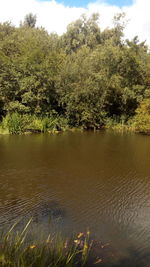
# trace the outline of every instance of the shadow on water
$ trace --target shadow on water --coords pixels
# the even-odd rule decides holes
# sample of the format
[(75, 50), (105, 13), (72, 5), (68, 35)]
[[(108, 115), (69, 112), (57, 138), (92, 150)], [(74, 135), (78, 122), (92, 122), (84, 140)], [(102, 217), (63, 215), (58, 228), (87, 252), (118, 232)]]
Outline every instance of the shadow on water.
[(141, 260), (141, 257), (135, 248), (133, 248), (129, 247), (126, 252), (126, 255), (121, 255), (120, 256), (119, 251), (115, 251), (111, 245), (110, 245), (105, 248), (105, 244), (103, 248), (103, 246), (98, 244), (99, 242), (94, 241), (95, 245), (93, 247), (89, 256), (89, 259), (87, 264), (86, 267), (98, 266), (103, 267), (149, 267), (150, 265), (150, 257), (149, 253), (143, 255)]
[(33, 219), (33, 222), (40, 222), (42, 220), (46, 219), (50, 221), (55, 220), (63, 220), (66, 216), (66, 212), (65, 208), (61, 206), (58, 202), (54, 201), (50, 201), (50, 202), (41, 203), (40, 205), (31, 211)]
[(150, 256), (148, 252), (148, 254), (144, 254), (141, 260), (141, 254), (140, 256), (136, 249), (132, 248), (128, 248), (127, 250), (128, 256), (122, 257), (124, 258), (118, 259), (119, 260), (115, 263), (110, 265), (112, 267), (149, 267), (150, 265)]
[[(124, 254), (120, 254), (119, 249), (115, 249), (112, 242), (104, 244), (100, 241), (96, 241), (94, 236), (91, 235), (92, 248), (90, 253), (88, 262), (85, 267), (99, 266), (102, 267), (149, 267), (150, 257), (150, 253), (144, 253), (142, 257), (137, 248), (131, 247), (126, 248)], [(67, 212), (65, 208), (58, 202), (53, 200), (54, 201), (49, 201), (41, 203), (35, 207), (30, 210), (30, 214), (28, 216), (32, 217), (32, 221), (31, 228), (29, 231), (28, 240), (36, 240), (36, 241), (45, 239), (49, 233), (55, 237), (56, 232), (58, 233), (58, 228), (54, 233), (54, 227), (58, 226), (59, 222), (61, 225), (66, 218), (67, 220)], [(18, 223), (15, 230), (18, 231), (24, 226), (25, 226), (27, 222), (27, 218), (23, 218)], [(13, 199), (11, 203), (13, 209), (17, 208), (21, 200), (19, 199)], [(43, 225), (45, 225), (45, 231), (43, 231)], [(40, 233), (37, 238), (37, 232)], [(8, 223), (12, 222), (12, 220)]]
[[(37, 203), (35, 206), (30, 207), (30, 210), (26, 211), (26, 209), (23, 209), (23, 199), (12, 198), (11, 201), (1, 204), (0, 210), (1, 216), (3, 219), (0, 224), (0, 230), (6, 232), (13, 226), (11, 225), (17, 224), (15, 227), (15, 231), (21, 231), (21, 230), (27, 223), (29, 219), (32, 219), (32, 223), (29, 229), (30, 235), (30, 239), (37, 240), (44, 240), (50, 234), (55, 235), (58, 231), (62, 232), (62, 228), (64, 224), (64, 221), (68, 219), (66, 209), (57, 201), (51, 200), (53, 201), (45, 201)], [(5, 213), (7, 209), (8, 213)], [(38, 237), (37, 235), (38, 232)]]

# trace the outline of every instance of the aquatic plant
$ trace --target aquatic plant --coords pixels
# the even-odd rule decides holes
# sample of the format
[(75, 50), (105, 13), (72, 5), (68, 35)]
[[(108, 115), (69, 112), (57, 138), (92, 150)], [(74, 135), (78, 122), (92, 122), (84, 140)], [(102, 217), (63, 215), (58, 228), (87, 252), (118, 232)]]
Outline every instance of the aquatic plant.
[(7, 114), (6, 117), (3, 117), (0, 127), (0, 133), (20, 134), (22, 134), (26, 132), (39, 132), (43, 133), (47, 132), (54, 133), (60, 131), (64, 131), (68, 129), (68, 124), (67, 119), (56, 114), (55, 115), (51, 114), (52, 115), (42, 117), (34, 115), (26, 114), (20, 114), (16, 112), (11, 114)]
[(23, 117), (19, 114), (15, 112), (16, 113), (8, 114), (7, 115), (7, 116), (3, 118), (2, 122), (1, 124), (3, 129), (7, 130), (8, 128), (9, 133), (14, 134), (20, 134), (24, 132), (24, 130), (26, 122), (24, 117)]
[(23, 266), (39, 267), (48, 266), (61, 266), (59, 267), (68, 266), (83, 266), (87, 263), (88, 257), (91, 248), (91, 244), (89, 237), (90, 234), (88, 230), (87, 234), (81, 233), (74, 239), (70, 239), (65, 240), (57, 236), (54, 240), (49, 234), (47, 240), (39, 242), (32, 241), (28, 239), (29, 231), (29, 227), (32, 221), (31, 218), (20, 232), (15, 230), (17, 223), (14, 224), (6, 234), (2, 235), (1, 239), (0, 248), (0, 266), (12, 266), (10, 267)]

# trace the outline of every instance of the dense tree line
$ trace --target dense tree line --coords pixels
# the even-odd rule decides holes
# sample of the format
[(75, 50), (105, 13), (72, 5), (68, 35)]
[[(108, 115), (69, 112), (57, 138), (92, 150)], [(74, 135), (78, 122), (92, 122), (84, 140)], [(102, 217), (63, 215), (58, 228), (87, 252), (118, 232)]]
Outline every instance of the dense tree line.
[[(61, 36), (53, 33), (49, 35), (44, 28), (36, 28), (36, 16), (28, 14), (23, 22), (20, 23), (20, 27), (14, 27), (10, 22), (0, 23), (0, 119), (15, 113), (28, 116), (34, 116), (42, 118), (46, 116), (47, 118), (56, 117), (66, 118), (67, 124), (71, 127), (82, 127), (86, 129), (98, 129), (107, 124), (110, 120), (118, 122), (123, 121), (126, 123), (131, 120), (137, 125), (141, 120), (145, 120), (144, 124), (150, 125), (150, 56), (149, 49), (144, 42), (140, 43), (137, 36), (132, 40), (125, 40), (123, 34), (125, 25), (124, 20), (124, 14), (117, 15), (114, 19), (114, 27), (110, 29), (101, 30), (98, 23), (99, 17), (96, 13), (89, 18), (84, 15), (79, 19), (68, 26), (66, 33)], [(145, 114), (142, 118), (140, 114)]]

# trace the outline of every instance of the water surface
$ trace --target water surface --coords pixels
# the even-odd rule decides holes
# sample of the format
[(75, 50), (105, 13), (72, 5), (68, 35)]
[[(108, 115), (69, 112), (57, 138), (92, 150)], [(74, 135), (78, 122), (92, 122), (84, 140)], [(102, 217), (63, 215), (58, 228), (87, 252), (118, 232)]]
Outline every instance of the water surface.
[(25, 220), (33, 216), (35, 225), (46, 232), (52, 230), (60, 231), (68, 235), (89, 229), (95, 239), (100, 240), (104, 243), (110, 243), (115, 251), (117, 251), (119, 260), (121, 261), (132, 258), (132, 266), (150, 266), (150, 137), (146, 136), (131, 134), (120, 134), (100, 132), (96, 133), (85, 132), (87, 133), (70, 133), (55, 135), (5, 136), (0, 136), (0, 226), (3, 227), (12, 224), (16, 219), (21, 218)]

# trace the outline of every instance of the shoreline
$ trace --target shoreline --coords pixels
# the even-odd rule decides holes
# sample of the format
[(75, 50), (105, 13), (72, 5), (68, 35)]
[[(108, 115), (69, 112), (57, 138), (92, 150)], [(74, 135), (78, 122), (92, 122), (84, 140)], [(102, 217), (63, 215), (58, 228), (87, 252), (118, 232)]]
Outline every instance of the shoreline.
[(142, 130), (137, 130), (133, 127), (132, 126), (124, 125), (121, 128), (120, 124), (112, 127), (109, 127), (105, 126), (100, 129), (89, 129), (75, 128), (67, 128), (67, 130), (51, 130), (53, 131), (48, 130), (44, 132), (43, 132), (39, 130), (26, 130), (23, 132), (14, 134), (10, 133), (8, 129), (2, 129), (0, 126), (0, 136), (5, 135), (25, 135), (42, 134), (47, 134), (54, 135), (61, 134), (67, 132), (89, 132), (89, 131), (94, 133), (95, 132), (99, 132), (103, 131), (107, 132), (110, 131), (118, 133), (120, 132), (123, 133), (130, 133), (139, 134), (143, 135), (150, 136), (150, 131), (146, 131), (141, 129)]

